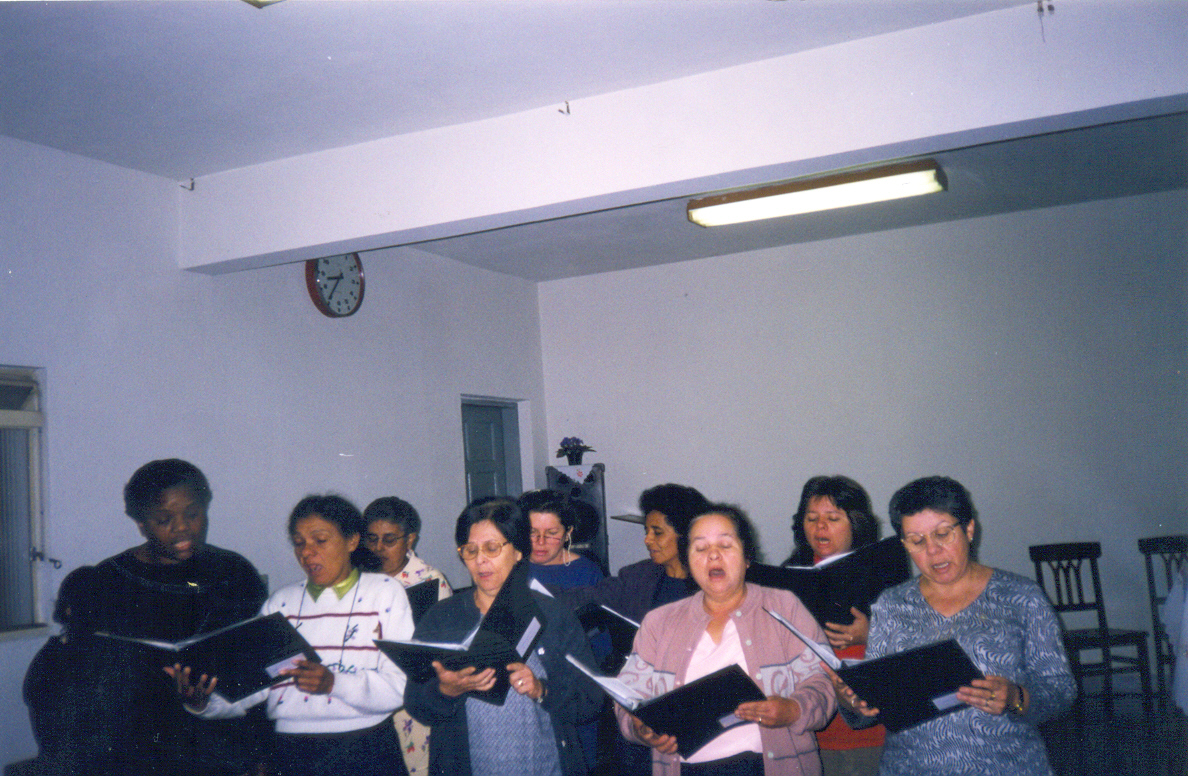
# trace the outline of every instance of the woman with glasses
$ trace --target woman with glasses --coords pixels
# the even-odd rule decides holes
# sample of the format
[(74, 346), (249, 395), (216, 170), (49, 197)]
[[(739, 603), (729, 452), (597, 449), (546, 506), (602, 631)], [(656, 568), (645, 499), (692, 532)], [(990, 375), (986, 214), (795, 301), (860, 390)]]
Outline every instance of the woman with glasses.
[(570, 550), (578, 520), (578, 506), (572, 500), (553, 490), (543, 489), (525, 493), (517, 501), (518, 507), (530, 520), (531, 560), (530, 572), (533, 578), (552, 590), (565, 590), (577, 587), (596, 584), (605, 577), (598, 565), (585, 556)]
[[(405, 589), (430, 580), (437, 580), (437, 601), (450, 597), (452, 591), (444, 574), (421, 560), (414, 551), (421, 525), (419, 514), (411, 504), (395, 496), (377, 498), (363, 512), (366, 529), (363, 545), (381, 560), (382, 572), (396, 579)], [(430, 729), (413, 719), (406, 710), (401, 709), (393, 716), (405, 763), (410, 776), (424, 776), (428, 771), (429, 751), (428, 746)]]
[[(585, 556), (570, 550), (575, 530), (579, 522), (579, 503), (554, 490), (543, 489), (526, 492), (516, 502), (523, 513), (527, 515), (530, 523), (531, 550), (529, 572), (533, 578), (555, 593), (579, 587), (598, 584), (605, 576), (597, 564)], [(587, 763), (594, 764), (598, 758), (598, 726), (596, 720), (579, 725), (578, 733)], [(592, 651), (600, 664), (611, 651), (610, 638), (605, 634), (596, 634), (591, 640)]]
[[(961, 688), (956, 696), (968, 707), (896, 733), (887, 734), (879, 772), (882, 776), (1005, 773), (1047, 776), (1052, 773), (1037, 725), (1066, 711), (1076, 693), (1057, 619), (1043, 591), (1030, 579), (978, 563), (972, 550), (977, 519), (970, 495), (961, 484), (947, 477), (928, 477), (906, 484), (890, 499), (890, 520), (920, 572), (919, 577), (883, 592), (873, 607), (866, 657), (873, 658), (954, 637), (986, 677)], [(834, 685), (844, 712), (855, 721), (877, 715), (834, 675)]]
[[(409, 682), (405, 706), (415, 719), (433, 727), (429, 773), (452, 776), (488, 774), (576, 775), (588, 773), (575, 727), (597, 715), (602, 697), (566, 660), (566, 653), (589, 665), (594, 661), (584, 634), (573, 613), (546, 595), (532, 589), (530, 593), (545, 621), (535, 650), (523, 661), (496, 668), (448, 670), (435, 661), (436, 678), (420, 683)], [(512, 571), (531, 554), (529, 520), (512, 500), (489, 497), (473, 501), (458, 518), (455, 533), (458, 550), (475, 586), (433, 606), (416, 626), (415, 638), (424, 642), (459, 642), (488, 611), (505, 584), (527, 584), (525, 574)], [(498, 672), (506, 672), (511, 687), (501, 706), (471, 695), (494, 688)]]

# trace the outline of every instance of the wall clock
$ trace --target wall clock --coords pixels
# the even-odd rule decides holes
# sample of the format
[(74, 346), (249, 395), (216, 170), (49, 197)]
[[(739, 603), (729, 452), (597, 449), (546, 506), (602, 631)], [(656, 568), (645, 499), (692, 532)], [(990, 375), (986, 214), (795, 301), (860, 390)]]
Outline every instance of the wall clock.
[(316, 308), (326, 316), (335, 318), (350, 316), (360, 308), (364, 297), (365, 281), (362, 263), (357, 252), (341, 255), (307, 260), (306, 265), (306, 281), (308, 293)]

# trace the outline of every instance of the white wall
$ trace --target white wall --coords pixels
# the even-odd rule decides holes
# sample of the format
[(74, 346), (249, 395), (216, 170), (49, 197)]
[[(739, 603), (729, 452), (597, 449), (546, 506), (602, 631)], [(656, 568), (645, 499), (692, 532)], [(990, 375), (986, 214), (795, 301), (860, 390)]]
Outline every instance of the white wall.
[[(1028, 544), (1095, 539), (1104, 543), (1103, 571), (1111, 624), (1151, 628), (1137, 538), (1187, 529), (1185, 348), (1188, 193), (1182, 191), (888, 232), (541, 284), (540, 291), (549, 439), (578, 434), (599, 451), (593, 458), (607, 463), (608, 513), (633, 512), (641, 489), (667, 480), (692, 484), (714, 499), (741, 503), (758, 526), (768, 561), (781, 562), (791, 550), (790, 519), (805, 478), (820, 473), (846, 473), (866, 485), (882, 518), (893, 490), (919, 476), (944, 472), (969, 487), (984, 525), (980, 555), (989, 563), (1032, 576)], [(612, 567), (644, 557), (639, 527), (611, 521)]]
[[(363, 309), (350, 319), (327, 320), (309, 303), (299, 263), (214, 278), (177, 269), (175, 184), (0, 137), (0, 364), (43, 366), (47, 369), (48, 453), (48, 554), (63, 561), (63, 569), (42, 575), (50, 596), (66, 572), (139, 543), (133, 523), (123, 514), (121, 488), (135, 468), (149, 459), (178, 455), (204, 468), (214, 488), (209, 541), (247, 555), (275, 585), (298, 577), (283, 528), (289, 509), (306, 492), (335, 490), (363, 506), (377, 496), (398, 493), (418, 507), (424, 520), (421, 553), (460, 583), (466, 575), (452, 547), (452, 522), (464, 504), (460, 396), (474, 394), (524, 400), (536, 436), (544, 429), (535, 286), (409, 249), (366, 254), (367, 290)], [(29, 659), (43, 638), (0, 641), (0, 717), (14, 721), (0, 732), (0, 763), (35, 753), (19, 686)], [(525, 442), (543, 468), (544, 441), (529, 438)]]

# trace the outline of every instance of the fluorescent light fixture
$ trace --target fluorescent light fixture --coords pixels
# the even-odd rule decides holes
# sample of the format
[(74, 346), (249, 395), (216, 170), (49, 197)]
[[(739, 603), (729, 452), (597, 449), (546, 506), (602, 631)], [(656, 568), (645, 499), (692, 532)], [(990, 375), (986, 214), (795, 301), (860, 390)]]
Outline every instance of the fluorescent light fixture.
[(863, 170), (836, 173), (810, 179), (804, 179), (691, 200), (687, 206), (688, 220), (704, 227), (717, 226), (800, 214), (938, 192), (946, 188), (944, 177), (934, 159), (924, 159)]

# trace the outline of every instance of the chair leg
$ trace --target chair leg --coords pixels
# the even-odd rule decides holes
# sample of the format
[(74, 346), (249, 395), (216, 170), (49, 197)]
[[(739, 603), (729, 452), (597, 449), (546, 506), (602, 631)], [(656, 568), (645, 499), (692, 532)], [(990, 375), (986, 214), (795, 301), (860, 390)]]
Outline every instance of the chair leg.
[(1144, 713), (1148, 725), (1153, 729), (1155, 723), (1152, 700), (1152, 687), (1148, 648), (1145, 640), (1138, 643), (1139, 672), (1143, 697), (1142, 701)]
[(1103, 704), (1104, 716), (1106, 720), (1114, 720), (1113, 687), (1112, 668), (1113, 668), (1111, 651), (1108, 645), (1103, 645), (1101, 649), (1103, 662), (1105, 669), (1102, 675), (1103, 683)]

